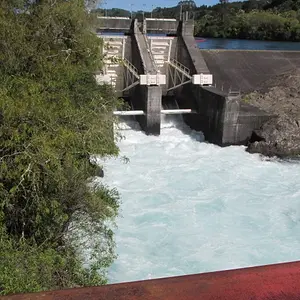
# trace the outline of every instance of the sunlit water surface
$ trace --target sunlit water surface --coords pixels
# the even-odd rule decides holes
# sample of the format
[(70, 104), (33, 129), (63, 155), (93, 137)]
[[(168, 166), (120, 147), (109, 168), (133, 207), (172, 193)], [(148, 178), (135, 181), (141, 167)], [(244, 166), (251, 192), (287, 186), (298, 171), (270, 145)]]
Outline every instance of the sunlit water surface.
[(118, 227), (115, 231), (118, 257), (109, 271), (110, 282), (119, 282), (188, 274), (295, 260), (300, 259), (300, 164), (265, 160), (256, 155), (246, 153), (244, 147), (229, 147), (223, 148), (203, 142), (201, 134), (185, 129), (181, 130), (171, 122), (165, 122), (160, 137), (148, 136), (138, 130), (134, 130), (124, 124), (121, 133), (127, 138), (119, 143), (122, 155), (126, 155), (131, 161), (126, 164), (119, 159), (112, 159), (105, 161), (105, 183), (119, 190), (122, 202), (120, 216), (117, 220)]

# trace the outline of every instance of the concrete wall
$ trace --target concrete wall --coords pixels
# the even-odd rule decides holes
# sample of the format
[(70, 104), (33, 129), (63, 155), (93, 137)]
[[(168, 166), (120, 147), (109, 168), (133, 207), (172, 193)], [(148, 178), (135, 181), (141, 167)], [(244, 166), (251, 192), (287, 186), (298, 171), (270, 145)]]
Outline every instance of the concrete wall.
[[(124, 56), (127, 60), (131, 62), (132, 60), (132, 40), (131, 36), (127, 36), (125, 46)], [(125, 70), (124, 66), (122, 66), (123, 70), (122, 74), (123, 78), (122, 79), (124, 83), (123, 84), (123, 89), (125, 86), (125, 74), (126, 70)], [(128, 97), (130, 91), (125, 91), (124, 93), (123, 91), (121, 95), (117, 95), (120, 97)]]
[(191, 74), (198, 74), (202, 73), (206, 74), (210, 73), (209, 69), (196, 44), (193, 34), (194, 30), (194, 26), (193, 21), (185, 21), (179, 23), (178, 30), (178, 36), (177, 40), (176, 49), (175, 59), (190, 69)]
[(228, 98), (227, 95), (218, 90), (213, 87), (205, 87), (195, 86), (191, 85), (184, 88), (181, 94), (177, 94), (176, 97), (178, 104), (180, 108), (191, 108), (197, 111), (198, 114), (184, 115), (184, 120), (192, 129), (203, 132), (207, 141), (213, 143), (220, 145), (225, 145), (230, 144), (235, 140), (236, 132), (235, 124), (239, 114), (239, 99), (232, 98)]
[[(190, 83), (176, 90), (175, 95), (177, 101), (180, 108), (190, 108), (197, 111), (197, 114), (188, 115), (184, 115), (185, 122), (193, 129), (203, 132), (207, 141), (220, 145), (225, 145), (233, 143), (236, 139), (236, 125), (239, 113), (239, 99), (231, 97), (213, 87), (203, 87)], [(200, 52), (197, 48), (193, 35), (193, 23), (189, 21), (184, 22), (180, 22), (176, 46), (175, 59), (190, 69), (190, 74), (210, 73), (208, 68)]]
[(131, 36), (127, 36), (125, 45), (125, 49), (124, 56), (127, 60), (132, 61), (132, 40)]
[(279, 75), (300, 67), (300, 51), (261, 51), (239, 50), (198, 50), (200, 55), (203, 57), (210, 71), (214, 77), (214, 81), (219, 89), (223, 89), (227, 92), (230, 88), (234, 90), (239, 90), (244, 93), (252, 91), (258, 88), (262, 85), (263, 82), (274, 76)]
[(178, 21), (174, 20), (154, 19), (150, 19), (146, 18), (145, 22), (146, 32), (149, 33), (155, 33), (172, 34), (176, 34), (178, 26)]
[(240, 107), (239, 116), (237, 122), (237, 134), (238, 139), (235, 144), (246, 144), (249, 140), (251, 136), (254, 129), (259, 129), (263, 123), (264, 123), (272, 118), (277, 116), (268, 113), (259, 109), (259, 108), (253, 106), (245, 103), (241, 103)]
[(207, 141), (221, 146), (246, 144), (251, 136), (253, 130), (258, 128), (266, 121), (273, 117), (267, 113), (252, 106), (245, 104), (241, 104), (239, 96), (231, 96), (213, 87), (204, 87), (188, 85), (182, 89), (182, 93), (176, 95), (176, 99), (180, 108), (191, 108), (197, 111), (198, 114), (184, 115), (184, 120), (192, 129), (203, 132)]
[(97, 21), (96, 31), (99, 32), (119, 32), (128, 33), (130, 30), (131, 25), (132, 21), (131, 19), (117, 18), (118, 17), (113, 18), (107, 17), (98, 17), (98, 23)]

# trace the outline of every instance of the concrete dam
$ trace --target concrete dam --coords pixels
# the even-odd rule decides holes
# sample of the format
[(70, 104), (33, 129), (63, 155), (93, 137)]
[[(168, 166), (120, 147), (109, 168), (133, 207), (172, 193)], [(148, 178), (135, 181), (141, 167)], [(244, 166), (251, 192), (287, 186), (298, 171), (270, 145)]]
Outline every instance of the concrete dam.
[(98, 35), (104, 40), (103, 53), (106, 62), (104, 69), (95, 76), (100, 84), (107, 83), (113, 86), (118, 96), (127, 100), (132, 110), (128, 112), (116, 111), (115, 115), (134, 115), (136, 119), (146, 134), (159, 135), (161, 126), (161, 114), (182, 114), (185, 123), (193, 129), (203, 132), (207, 141), (221, 146), (246, 144), (251, 136), (253, 130), (259, 129), (262, 124), (274, 116), (241, 101), (242, 94), (256, 90), (263, 82), (274, 76), (289, 72), (300, 66), (300, 51), (274, 51), (200, 50), (197, 46), (193, 35), (194, 29), (194, 24), (192, 20), (179, 21), (175, 19), (145, 19), (140, 23), (135, 19), (111, 17), (99, 17)]

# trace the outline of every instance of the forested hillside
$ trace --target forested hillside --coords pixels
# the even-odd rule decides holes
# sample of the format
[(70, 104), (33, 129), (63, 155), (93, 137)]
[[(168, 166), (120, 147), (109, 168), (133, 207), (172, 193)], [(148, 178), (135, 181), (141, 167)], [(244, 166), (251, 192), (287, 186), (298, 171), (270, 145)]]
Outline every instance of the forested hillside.
[[(300, 41), (300, 0), (256, 0), (233, 2), (229, 2), (226, 0), (220, 0), (219, 4), (212, 6), (208, 6), (204, 5), (197, 7), (194, 1), (179, 1), (178, 6), (166, 8), (158, 7), (151, 12), (145, 12), (145, 17), (152, 17), (179, 18), (180, 11), (189, 11), (191, 16), (195, 19), (195, 35), (205, 37), (212, 37), (269, 40), (283, 40)], [(129, 11), (116, 9), (108, 10), (98, 9), (97, 12), (111, 16), (131, 16)], [(142, 19), (142, 11), (137, 11), (132, 16)]]

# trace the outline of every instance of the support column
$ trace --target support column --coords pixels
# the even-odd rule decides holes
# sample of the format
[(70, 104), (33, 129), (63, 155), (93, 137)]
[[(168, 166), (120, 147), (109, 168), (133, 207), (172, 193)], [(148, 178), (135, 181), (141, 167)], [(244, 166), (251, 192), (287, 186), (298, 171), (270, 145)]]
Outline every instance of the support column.
[(132, 63), (137, 69), (140, 76), (143, 77), (143, 83), (133, 88), (130, 95), (131, 99), (132, 107), (135, 110), (143, 110), (146, 114), (143, 116), (136, 116), (137, 121), (139, 122), (141, 127), (146, 134), (155, 135), (160, 135), (161, 113), (161, 107), (162, 89), (160, 86), (160, 77), (158, 76), (158, 72), (148, 44), (147, 37), (139, 29), (137, 25), (137, 20), (134, 20), (132, 26)]
[(155, 135), (159, 135), (160, 133), (161, 121), (161, 105), (162, 91), (161, 87), (157, 86), (147, 86), (145, 87), (146, 91), (145, 93), (146, 101), (146, 123), (147, 125), (145, 129), (146, 134)]
[(228, 145), (237, 144), (240, 142), (238, 135), (238, 120), (240, 109), (240, 96), (228, 96), (225, 98), (225, 102), (223, 114), (223, 124), (222, 145), (224, 146)]
[(132, 108), (135, 110), (143, 110), (146, 115), (136, 116), (136, 119), (139, 123), (143, 131), (148, 135), (160, 135), (161, 115), (161, 96), (162, 92), (161, 87), (157, 86), (153, 86), (139, 85), (134, 88), (131, 94), (131, 98)]

